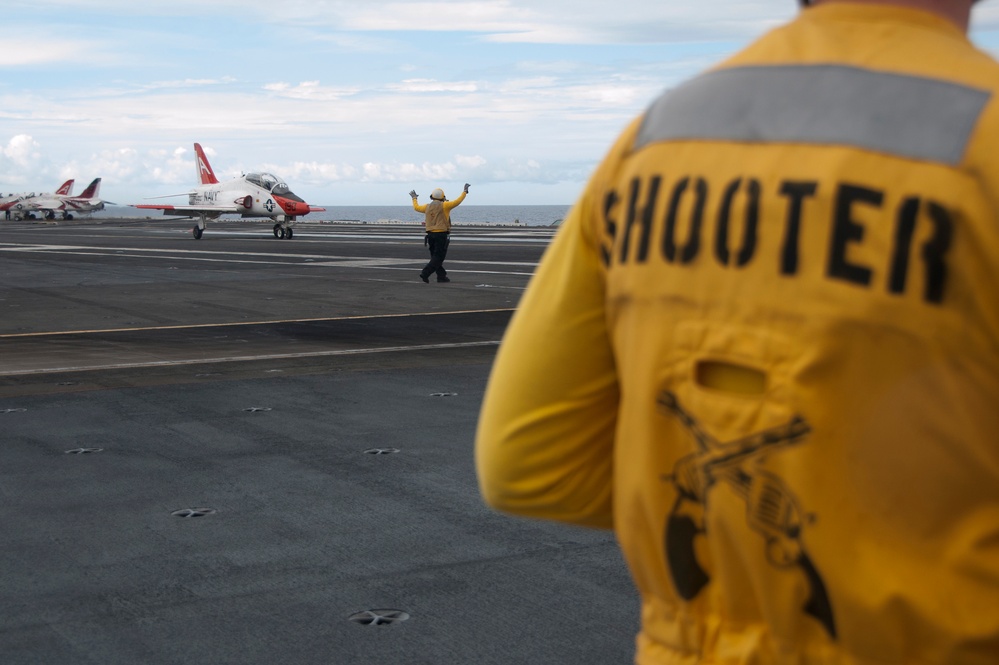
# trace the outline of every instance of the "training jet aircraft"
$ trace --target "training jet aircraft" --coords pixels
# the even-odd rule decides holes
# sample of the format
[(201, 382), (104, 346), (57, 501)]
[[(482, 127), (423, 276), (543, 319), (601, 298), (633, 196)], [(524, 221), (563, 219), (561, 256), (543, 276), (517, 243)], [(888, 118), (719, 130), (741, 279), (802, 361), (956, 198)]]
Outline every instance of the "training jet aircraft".
[[(78, 196), (67, 196), (61, 197), (62, 201), (62, 207), (56, 209), (61, 211), (64, 219), (72, 219), (74, 213), (85, 215), (105, 209), (105, 201), (100, 199), (99, 195), (102, 178), (99, 177), (94, 179), (82, 193)], [(109, 205), (115, 205), (113, 202)]]
[(201, 239), (208, 219), (216, 219), (223, 214), (238, 214), (245, 218), (269, 218), (274, 221), (273, 234), (277, 239), (291, 239), (293, 235), (292, 227), (298, 216), (314, 212), (323, 212), (324, 208), (311, 206), (289, 190), (288, 185), (281, 179), (269, 173), (249, 173), (224, 183), (219, 183), (200, 144), (195, 142), (196, 170), (199, 184), (192, 190), (183, 194), (168, 195), (154, 198), (169, 198), (173, 196), (189, 196), (188, 205), (164, 205), (144, 204), (132, 206), (141, 209), (162, 210), (164, 215), (197, 218), (197, 223), (192, 230), (195, 239)]
[(98, 197), (102, 178), (95, 178), (79, 196), (71, 196), (71, 190), (64, 195), (57, 193), (54, 197), (44, 200), (33, 200), (28, 202), (28, 210), (40, 212), (45, 219), (54, 219), (56, 214), (60, 214), (63, 219), (68, 220), (73, 219), (74, 214), (86, 215), (105, 209), (105, 202)]
[(17, 220), (26, 219), (34, 219), (34, 211), (44, 210), (44, 207), (35, 207), (57, 203), (59, 197), (71, 195), (75, 180), (71, 178), (62, 184), (54, 193), (30, 193), (12, 194), (0, 200), (0, 211), (10, 212), (9, 217)]

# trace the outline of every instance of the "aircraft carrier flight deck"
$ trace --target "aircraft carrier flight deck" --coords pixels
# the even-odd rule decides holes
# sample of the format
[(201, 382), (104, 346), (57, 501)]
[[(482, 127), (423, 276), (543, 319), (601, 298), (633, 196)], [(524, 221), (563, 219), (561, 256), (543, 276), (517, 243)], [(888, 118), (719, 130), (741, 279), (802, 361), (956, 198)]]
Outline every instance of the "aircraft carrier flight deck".
[(612, 534), (498, 515), (482, 504), (476, 484), (472, 446), (478, 411), (496, 348), (523, 291), (554, 231), (552, 227), (456, 226), (448, 254), (449, 284), (423, 283), (417, 274), (429, 258), (419, 224), (298, 223), (293, 239), (276, 239), (267, 223), (244, 220), (210, 222), (201, 240), (192, 239), (190, 220), (108, 219), (2, 222), (0, 245), (0, 521), (0, 663), (158, 663), (491, 664), (630, 663), (639, 622), (637, 598)]

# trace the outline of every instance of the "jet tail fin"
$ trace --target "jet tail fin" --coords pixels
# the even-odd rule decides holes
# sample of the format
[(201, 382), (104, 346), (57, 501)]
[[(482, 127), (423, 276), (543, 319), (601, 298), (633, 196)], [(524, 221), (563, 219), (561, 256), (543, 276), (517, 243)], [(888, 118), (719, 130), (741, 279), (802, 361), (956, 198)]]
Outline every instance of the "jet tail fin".
[(101, 180), (103, 180), (99, 177), (93, 180), (81, 194), (79, 198), (94, 198), (98, 197), (100, 188)]
[(202, 185), (215, 184), (219, 182), (214, 173), (200, 144), (194, 143), (196, 158), (196, 166), (198, 182)]
[(55, 193), (59, 195), (64, 195), (68, 196), (72, 195), (72, 192), (75, 181), (75, 179), (69, 179), (62, 184), (56, 191)]

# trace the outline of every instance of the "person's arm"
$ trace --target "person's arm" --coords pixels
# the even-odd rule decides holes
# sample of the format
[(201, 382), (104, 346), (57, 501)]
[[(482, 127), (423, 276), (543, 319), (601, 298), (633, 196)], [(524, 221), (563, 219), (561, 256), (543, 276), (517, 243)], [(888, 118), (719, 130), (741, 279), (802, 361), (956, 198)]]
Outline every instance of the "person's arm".
[(465, 199), (467, 192), (463, 191), (458, 197), (453, 200), (447, 201), (444, 202), (444, 208), (448, 212), (458, 205)]
[(410, 193), (414, 210), (421, 213), (425, 213), (426, 209), (426, 205), (422, 205), (418, 204), (418, 197), (414, 189)]
[(611, 528), (612, 455), (618, 404), (618, 389), (612, 350), (605, 323), (604, 298), (604, 273), (594, 241), (586, 237), (582, 211), (590, 205), (585, 195), (566, 219), (544, 257), (507, 330), (491, 373), (478, 425), (476, 445), (476, 462), (481, 492), (486, 502), (496, 509), (525, 516), (557, 520), (587, 526)]

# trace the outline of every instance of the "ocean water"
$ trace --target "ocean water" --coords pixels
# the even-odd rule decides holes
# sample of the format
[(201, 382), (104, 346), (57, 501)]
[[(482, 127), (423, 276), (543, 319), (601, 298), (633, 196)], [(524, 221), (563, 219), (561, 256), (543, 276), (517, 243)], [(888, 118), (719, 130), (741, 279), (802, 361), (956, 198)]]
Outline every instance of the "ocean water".
[[(570, 209), (570, 205), (474, 205), (462, 204), (451, 211), (452, 224), (468, 224), (548, 226), (561, 222)], [(326, 208), (325, 212), (309, 214), (306, 220), (348, 221), (372, 223), (393, 221), (418, 223), (423, 221), (423, 215), (413, 210), (412, 206), (342, 206), (317, 204)], [(134, 208), (121, 206), (109, 206), (106, 210), (96, 215), (107, 217), (162, 217), (155, 211), (141, 211)]]
[[(562, 220), (569, 211), (570, 206), (548, 205), (474, 205), (462, 204), (451, 211), (451, 219), (453, 224), (495, 224), (499, 225), (518, 224), (534, 226), (548, 226)], [(417, 212), (410, 206), (347, 206), (325, 205), (326, 213), (318, 213), (318, 218), (323, 219), (374, 222), (389, 220), (407, 222), (423, 222), (423, 215)]]

